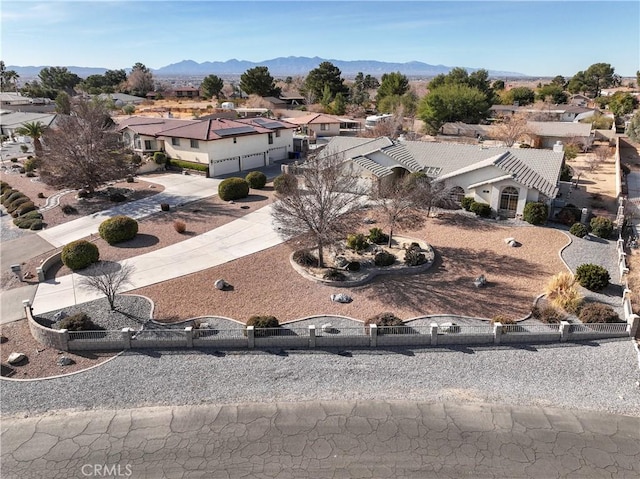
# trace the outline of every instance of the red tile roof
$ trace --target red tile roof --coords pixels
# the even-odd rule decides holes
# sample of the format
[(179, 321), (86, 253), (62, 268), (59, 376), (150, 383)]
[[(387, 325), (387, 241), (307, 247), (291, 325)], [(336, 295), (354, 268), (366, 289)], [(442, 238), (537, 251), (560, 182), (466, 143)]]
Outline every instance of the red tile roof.
[(165, 129), (159, 132), (158, 136), (194, 139), (205, 141), (211, 141), (229, 137), (269, 133), (271, 129), (246, 124), (239, 121), (217, 118), (219, 119), (200, 120), (196, 121), (192, 124)]

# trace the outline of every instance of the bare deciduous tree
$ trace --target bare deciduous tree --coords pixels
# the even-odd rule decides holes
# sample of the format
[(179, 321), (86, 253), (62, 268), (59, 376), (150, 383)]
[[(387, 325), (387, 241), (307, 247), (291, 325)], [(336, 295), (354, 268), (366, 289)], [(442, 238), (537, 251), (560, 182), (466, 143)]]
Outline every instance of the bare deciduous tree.
[(531, 136), (531, 132), (528, 126), (527, 119), (524, 114), (519, 113), (514, 115), (502, 118), (500, 122), (493, 128), (492, 135), (497, 139), (504, 142), (507, 147), (513, 146), (515, 142), (526, 136)]
[(358, 176), (350, 175), (348, 170), (344, 167), (344, 154), (325, 150), (311, 157), (295, 171), (298, 180), (296, 185), (278, 194), (273, 206), (273, 217), (283, 236), (287, 238), (296, 237), (309, 247), (317, 247), (319, 266), (324, 267), (324, 248), (355, 230), (358, 220), (353, 213), (362, 208), (364, 200), (362, 196), (366, 189)]
[(381, 184), (375, 196), (375, 200), (382, 210), (387, 225), (389, 229), (389, 235), (388, 245), (391, 246), (395, 227), (409, 228), (418, 227), (424, 223), (425, 218), (429, 216), (433, 208), (440, 208), (451, 209), (455, 207), (455, 203), (450, 197), (450, 190), (445, 183), (435, 181), (423, 173), (415, 173), (403, 178)]
[(45, 129), (43, 136), (45, 147), (42, 154), (41, 176), (44, 183), (58, 187), (80, 188), (87, 187), (91, 192), (104, 182), (125, 177), (132, 169), (129, 152), (122, 147), (119, 134), (115, 130), (106, 106), (103, 102), (92, 100), (75, 103), (72, 116), (60, 116), (56, 127)]
[(134, 268), (131, 264), (125, 263), (121, 264), (109, 262), (100, 261), (83, 272), (83, 276), (79, 282), (80, 286), (85, 289), (103, 294), (106, 296), (112, 311), (116, 311), (115, 304), (115, 299), (118, 292), (126, 285), (131, 283), (131, 278)]

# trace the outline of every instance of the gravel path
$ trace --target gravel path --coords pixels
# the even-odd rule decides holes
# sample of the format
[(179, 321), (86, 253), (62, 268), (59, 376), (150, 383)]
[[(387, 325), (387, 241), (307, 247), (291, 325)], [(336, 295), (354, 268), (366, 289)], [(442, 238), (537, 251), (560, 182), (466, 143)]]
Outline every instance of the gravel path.
[(531, 405), (603, 411), (640, 417), (640, 394), (637, 350), (629, 339), (557, 345), (506, 347), (457, 347), (418, 349), (353, 350), (349, 352), (309, 351), (233, 353), (209, 350), (201, 351), (174, 350), (129, 352), (95, 369), (77, 375), (37, 382), (2, 382), (1, 409), (3, 415), (39, 413), (52, 410), (75, 408), (81, 409), (124, 408), (157, 405), (180, 405), (216, 403), (368, 399), (395, 399), (429, 401), (478, 401), (516, 405)]

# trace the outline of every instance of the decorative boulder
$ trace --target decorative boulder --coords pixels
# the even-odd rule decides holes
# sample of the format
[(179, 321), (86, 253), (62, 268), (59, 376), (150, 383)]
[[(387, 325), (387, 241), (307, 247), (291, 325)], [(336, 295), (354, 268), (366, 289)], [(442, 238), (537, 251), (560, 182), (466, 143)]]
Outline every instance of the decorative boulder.
[(67, 317), (67, 313), (64, 311), (60, 311), (56, 313), (55, 313), (53, 317), (53, 321), (56, 322), (60, 321), (65, 318)]
[(353, 301), (353, 299), (349, 296), (343, 293), (339, 293), (337, 294), (332, 294), (331, 296), (331, 300), (335, 302), (344, 303), (349, 303)]
[(74, 360), (66, 356), (60, 356), (57, 361), (57, 364), (60, 366), (68, 366), (74, 364), (75, 362)]
[(510, 238), (505, 238), (504, 241), (508, 246), (512, 247), (516, 247), (520, 246), (520, 244), (515, 238), (509, 237)]
[(451, 322), (445, 322), (439, 326), (440, 331), (444, 333), (456, 333), (460, 331), (460, 327), (455, 324), (457, 323)]
[(372, 218), (366, 217), (368, 218), (364, 218), (363, 221), (364, 224), (375, 224), (376, 222), (376, 220)]
[(8, 357), (7, 362), (12, 365), (16, 365), (20, 363), (26, 359), (27, 357), (25, 354), (17, 352), (12, 352)]
[(337, 256), (335, 259), (335, 263), (338, 268), (343, 268), (348, 264), (348, 260), (343, 256)]
[(333, 331), (333, 327), (331, 323), (326, 323), (321, 326), (321, 331), (324, 333), (332, 333)]
[(223, 291), (227, 290), (230, 286), (226, 281), (222, 279), (219, 279), (215, 281), (214, 285), (216, 289)]

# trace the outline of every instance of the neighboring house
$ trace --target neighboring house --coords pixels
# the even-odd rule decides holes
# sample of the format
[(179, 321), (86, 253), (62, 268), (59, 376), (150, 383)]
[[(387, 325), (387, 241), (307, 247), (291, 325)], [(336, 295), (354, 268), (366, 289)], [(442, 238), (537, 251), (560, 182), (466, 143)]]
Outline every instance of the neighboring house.
[(590, 123), (545, 122), (535, 121), (529, 121), (527, 124), (529, 129), (534, 136), (531, 146), (535, 148), (552, 148), (558, 141), (565, 145), (569, 141), (581, 143), (585, 148), (590, 147), (593, 142), (594, 138)]
[(280, 100), (286, 103), (287, 108), (293, 108), (307, 104), (304, 96), (299, 95), (287, 94), (289, 95), (282, 94), (284, 95), (280, 95)]
[(54, 113), (56, 108), (55, 102), (54, 102), (48, 98), (37, 98), (23, 97), (20, 93), (8, 92), (0, 92), (0, 108), (7, 110), (18, 112), (33, 113)]
[(591, 100), (590, 98), (584, 95), (580, 94), (575, 94), (570, 96), (568, 100), (569, 104), (576, 106), (587, 107)]
[(268, 165), (276, 161), (287, 159), (293, 150), (293, 131), (296, 126), (282, 121), (264, 118), (236, 120), (217, 118), (202, 120), (182, 120), (176, 119), (132, 117), (122, 122), (118, 129), (122, 132), (124, 143), (141, 153), (151, 153), (155, 151), (165, 151), (170, 158), (201, 164), (208, 165), (208, 176), (218, 176), (243, 171)]
[(174, 96), (179, 99), (192, 99), (199, 98), (200, 94), (199, 89), (191, 86), (186, 86), (182, 87), (178, 87), (174, 88), (172, 92), (172, 96)]
[(261, 98), (270, 105), (267, 106), (272, 110), (277, 109), (286, 109), (287, 107), (287, 102), (279, 98), (272, 96), (269, 96)]
[(290, 123), (297, 125), (300, 133), (307, 135), (318, 137), (331, 137), (340, 135), (340, 129), (342, 121), (340, 118), (329, 115), (318, 113), (312, 113), (307, 115), (291, 118), (286, 118), (285, 120)]
[(513, 105), (493, 105), (490, 109), (490, 117), (494, 120), (501, 118), (513, 116), (517, 113), (522, 113), (533, 120), (555, 122), (573, 122), (594, 115), (596, 110), (572, 104), (560, 104), (556, 105), (544, 105), (546, 106), (536, 105), (521, 106)]
[(131, 95), (122, 93), (111, 93), (107, 94), (103, 93), (96, 96), (102, 100), (113, 101), (116, 107), (121, 107), (128, 104), (136, 105), (142, 103), (146, 98)]
[[(14, 131), (21, 127), (26, 123), (40, 122), (47, 127), (51, 127), (55, 126), (57, 114), (38, 113), (18, 112), (3, 110), (1, 115), (0, 113), (0, 134), (7, 136), (17, 136)], [(19, 141), (24, 142), (32, 141), (28, 138), (19, 137)]]
[(522, 215), (526, 203), (539, 201), (549, 205), (557, 195), (559, 178), (565, 154), (561, 151), (509, 148), (491, 148), (469, 145), (446, 143), (410, 141), (395, 142), (387, 137), (372, 139), (344, 137), (331, 138), (323, 153), (328, 154), (342, 153), (345, 159), (343, 170), (346, 174), (360, 176), (373, 187), (414, 172), (423, 172), (436, 181), (444, 181), (452, 197), (458, 201), (467, 196), (488, 204), (502, 217), (513, 217)]

